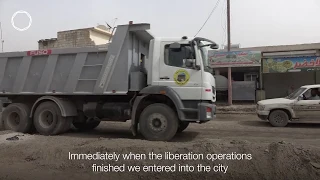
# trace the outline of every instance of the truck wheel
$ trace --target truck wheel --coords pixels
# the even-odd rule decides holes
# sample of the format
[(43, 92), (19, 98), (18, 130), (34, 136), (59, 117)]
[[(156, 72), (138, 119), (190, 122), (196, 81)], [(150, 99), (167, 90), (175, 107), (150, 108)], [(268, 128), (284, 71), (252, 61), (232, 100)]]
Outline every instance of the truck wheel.
[(177, 132), (177, 133), (181, 133), (182, 132), (189, 126), (189, 122), (181, 121), (180, 120), (179, 126)]
[(70, 128), (70, 122), (71, 122), (70, 118), (64, 117), (62, 117), (61, 112), (58, 106), (53, 102), (42, 102), (37, 108), (34, 115), (34, 124), (36, 129), (40, 134), (45, 135), (56, 135), (62, 133), (66, 130), (68, 125), (69, 125)]
[(101, 121), (92, 121), (90, 122), (73, 122), (74, 127), (80, 130), (81, 131), (85, 131), (94, 129), (99, 125)]
[(74, 117), (66, 117), (66, 119), (64, 120), (66, 120), (63, 131), (60, 133), (64, 133), (67, 132), (71, 129), (71, 125), (73, 121)]
[(32, 121), (30, 118), (30, 114), (31, 110), (30, 109), (27, 105), (19, 103), (14, 103), (7, 106), (2, 113), (2, 118), (4, 125), (5, 129), (14, 131), (19, 132), (26, 133), (31, 131), (32, 127)]
[(178, 126), (179, 126), (178, 121), (178, 119), (176, 113), (168, 106), (164, 104), (152, 104), (148, 106), (142, 111), (139, 122), (139, 125), (141, 134), (148, 140), (155, 141), (168, 141), (172, 139), (177, 132)]
[(273, 110), (269, 116), (269, 121), (272, 126), (277, 127), (283, 127), (287, 126), (289, 120), (289, 116), (288, 115), (285, 111), (281, 110), (275, 110), (274, 112)]

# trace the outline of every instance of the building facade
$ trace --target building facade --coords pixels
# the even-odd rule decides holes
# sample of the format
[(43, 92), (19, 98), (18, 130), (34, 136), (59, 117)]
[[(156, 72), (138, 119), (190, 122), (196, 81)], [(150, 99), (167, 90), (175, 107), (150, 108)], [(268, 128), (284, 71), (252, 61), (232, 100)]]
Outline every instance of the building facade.
[[(320, 84), (320, 43), (313, 43), (309, 44), (284, 45), (276, 46), (267, 46), (259, 47), (241, 48), (231, 51), (239, 51), (243, 52), (250, 51), (261, 52), (261, 66), (258, 75), (258, 85), (256, 89), (256, 100), (265, 99), (284, 97), (291, 93), (294, 90), (303, 85), (316, 84)], [(220, 70), (216, 68), (222, 76), (228, 77), (228, 70)], [(257, 77), (255, 74), (259, 71), (252, 69), (256, 73), (250, 73), (254, 75), (246, 77), (244, 75), (244, 80)], [(235, 73), (231, 73), (231, 78), (236, 77)], [(232, 72), (237, 71), (232, 68)], [(222, 52), (226, 52), (226, 50), (221, 50)], [(243, 79), (234, 79), (238, 81)], [(231, 96), (231, 103), (233, 99)]]
[(95, 27), (87, 28), (72, 30), (65, 31), (61, 31), (57, 33), (57, 38), (45, 39), (39, 40), (38, 43), (38, 49), (62, 48), (79, 47), (86, 47), (91, 46), (102, 45), (108, 43), (110, 40), (112, 35), (111, 31), (104, 26), (99, 25), (101, 26)]
[(229, 52), (223, 51), (215, 51), (213, 50), (208, 52), (210, 65), (214, 70), (214, 75), (216, 79), (217, 85), (217, 92), (218, 96), (217, 99), (224, 101), (228, 100), (231, 105), (233, 100), (242, 101), (256, 101), (256, 90), (261, 86), (258, 84), (260, 75), (261, 67), (261, 51), (233, 50)]

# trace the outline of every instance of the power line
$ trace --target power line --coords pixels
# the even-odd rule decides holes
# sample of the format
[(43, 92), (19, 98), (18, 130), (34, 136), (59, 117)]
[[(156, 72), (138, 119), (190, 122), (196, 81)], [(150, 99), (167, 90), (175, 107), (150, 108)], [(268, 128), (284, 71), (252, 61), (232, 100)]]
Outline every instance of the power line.
[(200, 31), (201, 31), (208, 21), (213, 13), (216, 9), (220, 1), (221, 0), (218, 0), (211, 12), (206, 20), (202, 26), (199, 30), (194, 37), (198, 35)]

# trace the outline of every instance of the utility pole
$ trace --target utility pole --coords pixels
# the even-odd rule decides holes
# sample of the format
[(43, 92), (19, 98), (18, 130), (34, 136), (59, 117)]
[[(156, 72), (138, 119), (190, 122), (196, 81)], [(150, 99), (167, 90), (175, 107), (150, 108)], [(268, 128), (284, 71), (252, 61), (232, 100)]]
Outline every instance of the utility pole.
[(228, 38), (227, 36), (228, 40), (228, 52), (230, 51), (231, 45), (231, 37), (230, 22), (230, 0), (227, 0), (227, 34)]
[[(230, 0), (227, 0), (227, 28), (228, 48), (228, 52), (230, 52), (231, 46), (231, 35), (230, 18)], [(232, 105), (232, 74), (231, 67), (228, 67), (228, 105)]]
[(2, 26), (0, 21), (0, 34), (1, 48), (1, 52), (3, 52), (4, 46), (3, 48), (4, 42), (2, 34)]

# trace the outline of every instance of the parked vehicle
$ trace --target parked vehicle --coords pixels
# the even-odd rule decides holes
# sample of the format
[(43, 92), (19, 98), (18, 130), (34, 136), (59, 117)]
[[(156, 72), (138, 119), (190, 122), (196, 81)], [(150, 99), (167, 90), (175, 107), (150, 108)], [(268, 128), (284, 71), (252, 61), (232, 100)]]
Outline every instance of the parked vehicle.
[(318, 85), (309, 85), (303, 86), (297, 89), (288, 96), (283, 98), (270, 99), (266, 100), (259, 101), (257, 104), (257, 114), (260, 119), (264, 120), (268, 120), (272, 126), (279, 127), (285, 127), (291, 121), (297, 121), (306, 120), (308, 121), (319, 120), (320, 116), (320, 97), (319, 99), (320, 94), (319, 92), (320, 84)]
[(100, 121), (124, 121), (131, 120), (131, 129), (133, 136), (137, 134), (138, 125), (141, 133), (147, 140), (154, 140), (167, 141), (173, 138), (176, 133), (181, 132), (188, 127), (189, 123), (204, 123), (214, 119), (216, 110), (215, 83), (214, 76), (205, 70), (208, 59), (204, 52), (208, 48), (217, 49), (218, 45), (214, 42), (207, 39), (198, 37), (190, 39), (186, 37), (178, 38), (155, 38), (148, 32), (151, 24), (130, 24), (118, 26), (111, 43), (104, 47), (69, 48), (61, 49), (51, 49), (23, 52), (0, 53), (0, 97), (8, 98), (10, 102), (3, 103), (5, 108), (2, 114), (2, 119), (6, 128), (12, 130), (26, 133), (31, 131), (34, 127), (41, 135), (56, 135), (66, 132), (72, 124), (80, 130), (88, 130), (93, 129), (99, 125)]

